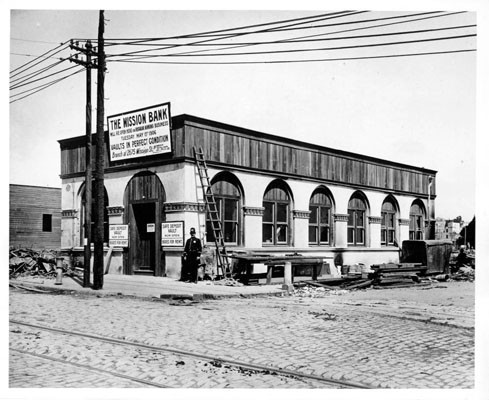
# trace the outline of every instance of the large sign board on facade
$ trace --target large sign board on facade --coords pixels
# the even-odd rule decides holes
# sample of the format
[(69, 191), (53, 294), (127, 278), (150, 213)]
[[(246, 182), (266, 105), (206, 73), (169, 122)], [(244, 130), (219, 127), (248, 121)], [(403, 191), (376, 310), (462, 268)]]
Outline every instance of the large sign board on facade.
[(161, 236), (161, 245), (165, 247), (184, 247), (184, 221), (173, 221), (171, 222), (166, 222), (162, 223)]
[(171, 152), (170, 123), (171, 118), (170, 113), (170, 103), (162, 104), (142, 109), (119, 114), (107, 117), (109, 136), (109, 153), (111, 161), (116, 161), (140, 157), (162, 154)]
[(118, 224), (110, 224), (109, 227), (109, 247), (128, 247), (128, 225)]

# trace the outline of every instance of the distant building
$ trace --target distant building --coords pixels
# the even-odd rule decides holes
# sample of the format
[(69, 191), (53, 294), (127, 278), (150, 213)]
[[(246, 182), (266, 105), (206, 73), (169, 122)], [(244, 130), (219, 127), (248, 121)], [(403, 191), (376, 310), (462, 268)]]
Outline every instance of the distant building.
[(465, 225), (463, 221), (459, 217), (453, 220), (446, 220), (441, 218), (437, 218), (435, 222), (435, 239), (440, 240), (449, 240), (455, 243), (460, 236), (460, 232)]
[(61, 242), (61, 188), (55, 188), (10, 184), (9, 241), (10, 246), (31, 248), (36, 249), (56, 249), (60, 248)]

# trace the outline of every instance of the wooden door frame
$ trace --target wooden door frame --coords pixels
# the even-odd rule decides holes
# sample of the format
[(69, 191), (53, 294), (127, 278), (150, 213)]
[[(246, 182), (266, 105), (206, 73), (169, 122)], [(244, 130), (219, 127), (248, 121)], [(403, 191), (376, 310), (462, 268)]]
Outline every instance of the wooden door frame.
[[(130, 198), (126, 191), (127, 189), (127, 185), (124, 194), (124, 223), (129, 224), (131, 219), (132, 207), (133, 204), (155, 204), (155, 256), (154, 276), (164, 276), (166, 272), (166, 264), (164, 258), (164, 253), (161, 246), (161, 225), (165, 218), (164, 215), (163, 206), (166, 197), (164, 187), (156, 174), (151, 173), (155, 175), (161, 186), (161, 196), (156, 198), (139, 199), (135, 200)], [(131, 250), (131, 237), (134, 227), (129, 226), (129, 234), (130, 240), (129, 247), (125, 250), (123, 258), (123, 273), (127, 275), (134, 275), (134, 271), (132, 265), (130, 265), (130, 258), (129, 253)], [(135, 174), (128, 182), (128, 184), (139, 174)]]
[[(154, 257), (155, 262), (154, 269), (154, 276), (161, 276), (162, 271), (161, 260), (162, 253), (161, 248), (161, 211), (159, 206), (160, 202), (156, 199), (151, 199), (147, 200), (137, 200), (129, 201), (128, 206), (135, 222), (135, 219), (132, 207), (133, 205), (137, 205), (154, 204), (155, 211), (154, 220), (155, 225), (154, 246), (155, 250)], [(129, 274), (134, 275), (134, 270), (131, 262), (131, 256), (132, 255), (128, 254), (127, 261), (127, 269)], [(130, 233), (129, 252), (133, 244), (134, 227), (129, 227)], [(128, 214), (128, 223), (130, 222), (129, 219), (130, 216)]]

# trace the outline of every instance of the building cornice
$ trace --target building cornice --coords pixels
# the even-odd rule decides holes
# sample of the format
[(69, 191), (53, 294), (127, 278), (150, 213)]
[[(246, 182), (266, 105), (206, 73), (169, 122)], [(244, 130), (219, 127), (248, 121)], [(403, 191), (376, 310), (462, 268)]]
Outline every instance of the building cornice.
[(243, 209), (244, 215), (251, 216), (263, 216), (265, 208), (263, 207), (255, 207), (243, 206)]
[(293, 215), (293, 218), (298, 219), (309, 219), (311, 212), (312, 211), (306, 210), (294, 210), (292, 211)]
[(382, 218), (377, 216), (369, 216), (368, 219), (370, 224), (381, 224), (382, 222)]
[(77, 216), (78, 210), (74, 209), (65, 209), (67, 210), (62, 210), (61, 213), (62, 218), (76, 218)]
[(206, 211), (206, 207), (204, 203), (184, 202), (174, 202), (172, 203), (164, 203), (163, 207), (166, 213), (183, 212), (195, 212), (202, 213)]
[(334, 221), (343, 222), (348, 222), (349, 216), (348, 214), (334, 214)]
[(111, 216), (115, 216), (122, 215), (124, 212), (124, 206), (109, 206), (107, 207), (108, 215)]

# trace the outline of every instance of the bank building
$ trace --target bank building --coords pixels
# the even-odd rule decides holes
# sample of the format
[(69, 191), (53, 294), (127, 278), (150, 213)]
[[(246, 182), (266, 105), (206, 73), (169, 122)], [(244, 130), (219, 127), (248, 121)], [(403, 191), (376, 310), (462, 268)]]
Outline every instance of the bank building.
[[(164, 276), (179, 279), (181, 271), (183, 246), (193, 226), (203, 244), (215, 250), (215, 233), (212, 219), (217, 219), (226, 253), (234, 265), (237, 260), (248, 260), (247, 273), (259, 281), (267, 274), (263, 259), (293, 256), (297, 259), (304, 257), (301, 268), (295, 270), (296, 275), (310, 275), (307, 259), (322, 264), (314, 273), (323, 278), (338, 276), (343, 265), (361, 264), (367, 268), (371, 265), (398, 261), (402, 240), (429, 239), (430, 221), (435, 219), (436, 171), (321, 146), (265, 133), (185, 114), (175, 116), (165, 115), (167, 123), (159, 117), (143, 120), (122, 115), (108, 118), (109, 131), (105, 132), (104, 207), (104, 254), (110, 253), (110, 262), (106, 272), (113, 274)], [(62, 192), (61, 248), (83, 259), (85, 199), (85, 157), (86, 135), (60, 140)], [(212, 194), (216, 215), (210, 215), (206, 190)], [(157, 134), (157, 125), (168, 130), (166, 136)], [(110, 132), (112, 128), (119, 128), (118, 133)], [(113, 121), (121, 118), (122, 125)]]

